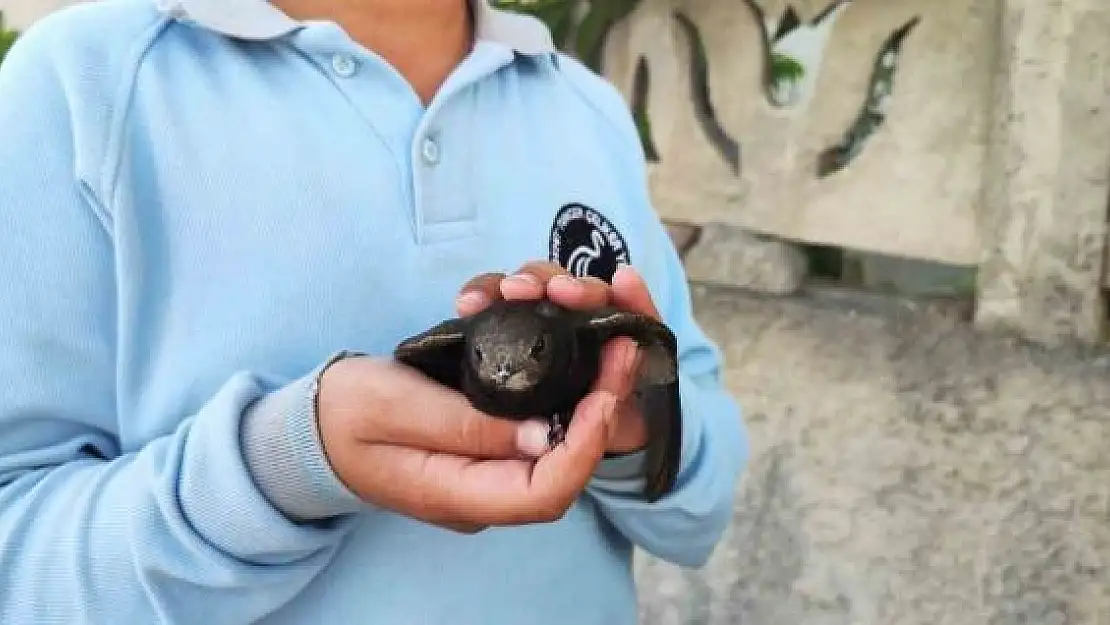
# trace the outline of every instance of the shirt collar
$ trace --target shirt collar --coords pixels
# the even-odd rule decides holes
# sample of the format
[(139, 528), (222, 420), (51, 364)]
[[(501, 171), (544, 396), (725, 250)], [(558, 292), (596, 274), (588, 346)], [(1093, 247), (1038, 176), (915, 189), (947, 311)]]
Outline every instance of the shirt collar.
[[(183, 20), (234, 38), (254, 40), (263, 40), (281, 37), (300, 28), (304, 25), (292, 19), (268, 0), (153, 0), (160, 10), (176, 19)], [(501, 44), (520, 54), (531, 55), (556, 53), (549, 29), (539, 20), (533, 17), (494, 7), (486, 0), (468, 0), (474, 12), (476, 39)]]

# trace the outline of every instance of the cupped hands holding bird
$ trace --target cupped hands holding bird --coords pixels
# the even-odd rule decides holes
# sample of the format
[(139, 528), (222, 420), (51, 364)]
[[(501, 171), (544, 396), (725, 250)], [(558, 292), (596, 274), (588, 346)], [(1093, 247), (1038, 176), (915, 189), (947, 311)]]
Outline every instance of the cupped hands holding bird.
[[(516, 422), (487, 415), (473, 408), (465, 397), (391, 360), (367, 357), (347, 357), (332, 364), (321, 375), (317, 403), (318, 424), (325, 453), (338, 478), (356, 495), (371, 504), (458, 532), (473, 533), (489, 527), (548, 522), (560, 519), (577, 499), (605, 454), (628, 452), (642, 448), (646, 441), (645, 425), (632, 398), (639, 362), (638, 348), (632, 339), (616, 338), (604, 347), (599, 375), (592, 391), (578, 404), (563, 444), (548, 449), (545, 421)], [(474, 277), (461, 288), (457, 305), (460, 316), (473, 315), (498, 299), (519, 300), (546, 298), (569, 308), (585, 309), (608, 305), (659, 317), (646, 286), (633, 269), (621, 268), (614, 277), (612, 286), (592, 278), (576, 279), (554, 263), (531, 262), (511, 276), (492, 272)]]

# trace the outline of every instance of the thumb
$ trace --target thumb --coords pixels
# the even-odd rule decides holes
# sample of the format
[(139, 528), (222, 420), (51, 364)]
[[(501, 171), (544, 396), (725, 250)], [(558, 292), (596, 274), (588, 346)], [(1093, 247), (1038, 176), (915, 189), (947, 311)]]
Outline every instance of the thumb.
[(599, 390), (587, 396), (579, 405), (571, 420), (564, 442), (539, 459), (533, 470), (533, 485), (560, 498), (572, 498), (587, 485), (597, 465), (603, 457), (609, 439), (616, 428), (616, 409), (618, 401), (616, 395), (606, 390)]
[[(572, 421), (566, 438), (567, 446), (576, 449), (591, 449), (599, 442), (603, 449), (608, 440), (616, 430), (618, 397), (613, 393), (607, 390), (598, 390), (592, 394), (580, 408), (579, 413)], [(577, 421), (579, 425), (576, 432), (575, 424)]]

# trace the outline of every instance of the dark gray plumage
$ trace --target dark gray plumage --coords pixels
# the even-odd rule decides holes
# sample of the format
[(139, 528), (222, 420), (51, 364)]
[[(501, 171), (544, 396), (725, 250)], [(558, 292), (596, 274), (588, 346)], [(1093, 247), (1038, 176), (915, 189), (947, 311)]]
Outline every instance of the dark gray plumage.
[(396, 360), (419, 370), (431, 378), (466, 395), (477, 409), (497, 417), (516, 419), (547, 417), (552, 419), (552, 443), (559, 443), (577, 404), (590, 389), (598, 374), (601, 348), (608, 339), (621, 335), (633, 338), (643, 351), (638, 391), (647, 429), (645, 498), (653, 502), (674, 488), (681, 453), (681, 414), (676, 337), (666, 325), (650, 317), (607, 307), (596, 311), (574, 311), (545, 300), (517, 302), (500, 301), (473, 316), (446, 320), (399, 343), (394, 353)]

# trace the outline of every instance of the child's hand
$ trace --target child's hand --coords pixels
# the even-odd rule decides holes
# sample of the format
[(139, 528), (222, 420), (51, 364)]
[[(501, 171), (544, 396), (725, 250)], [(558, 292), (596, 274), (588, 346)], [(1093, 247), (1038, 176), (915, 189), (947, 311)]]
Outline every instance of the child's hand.
[(436, 525), (468, 534), (490, 527), (558, 521), (573, 504), (603, 457), (627, 375), (613, 357), (603, 364), (595, 390), (575, 410), (563, 445), (545, 453), (546, 433), (542, 434), (538, 445), (524, 434), (529, 425), (492, 417), (472, 408), (463, 395), (442, 386), (395, 362), (367, 357), (342, 358), (324, 371), (319, 388), (318, 421), (325, 453), (338, 478), (363, 501)]

